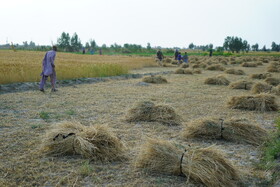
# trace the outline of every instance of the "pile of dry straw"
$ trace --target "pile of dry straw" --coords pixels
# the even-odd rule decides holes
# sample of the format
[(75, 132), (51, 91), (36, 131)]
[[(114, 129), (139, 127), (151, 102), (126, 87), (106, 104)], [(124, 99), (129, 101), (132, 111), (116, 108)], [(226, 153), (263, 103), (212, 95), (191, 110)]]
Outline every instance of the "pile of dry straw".
[(221, 85), (229, 85), (230, 81), (226, 79), (223, 75), (217, 75), (219, 76), (207, 78), (204, 82), (206, 84)]
[(230, 84), (229, 87), (233, 89), (241, 89), (250, 90), (252, 88), (253, 82), (249, 81), (241, 80), (242, 81), (237, 81)]
[(239, 119), (234, 119), (226, 120), (214, 118), (205, 118), (203, 119), (197, 120), (187, 124), (186, 128), (183, 130), (182, 135), (185, 138), (194, 138), (215, 139), (219, 139), (236, 142), (241, 143), (248, 143), (254, 145), (261, 145), (265, 140), (267, 136), (267, 131), (261, 127), (251, 124), (247, 120)]
[(239, 109), (261, 111), (261, 112), (270, 111), (277, 111), (279, 108), (278, 103), (277, 105), (275, 96), (268, 94), (263, 93), (255, 96), (237, 96), (231, 97), (231, 98), (228, 102), (228, 106), (233, 109)]
[(188, 182), (199, 183), (211, 187), (226, 187), (236, 186), (236, 183), (240, 181), (240, 176), (239, 178), (238, 172), (235, 168), (224, 156), (221, 152), (213, 147), (201, 148), (188, 148), (184, 151), (168, 141), (155, 139), (150, 139), (141, 147), (139, 154), (136, 158), (135, 167), (139, 168), (143, 168), (152, 172), (175, 175), (182, 175), (187, 177)]
[(142, 102), (136, 103), (136, 104), (133, 108), (129, 110), (126, 116), (126, 120), (129, 122), (145, 121), (148, 122), (158, 122), (169, 125), (180, 125), (181, 123), (181, 118), (178, 116), (173, 108), (167, 105), (156, 105), (152, 102), (148, 101), (144, 101)]
[(178, 74), (193, 74), (192, 70), (190, 69), (185, 68), (187, 69), (182, 68), (180, 68), (174, 71), (176, 72), (173, 73)]
[(245, 72), (243, 70), (231, 68), (232, 69), (228, 69), (224, 72), (228, 74), (241, 75), (245, 75)]
[(141, 80), (144, 82), (149, 83), (160, 84), (167, 83), (167, 82), (166, 78), (159, 76), (155, 76), (153, 75), (149, 77), (145, 77)]
[(85, 126), (77, 122), (64, 122), (62, 123), (55, 124), (50, 127), (43, 139), (42, 152), (47, 154), (56, 156), (73, 155), (82, 155), (83, 157), (95, 160), (107, 161), (120, 160), (124, 158), (124, 153), (125, 147), (118, 137), (117, 137), (110, 131), (108, 127), (103, 125), (91, 126)]

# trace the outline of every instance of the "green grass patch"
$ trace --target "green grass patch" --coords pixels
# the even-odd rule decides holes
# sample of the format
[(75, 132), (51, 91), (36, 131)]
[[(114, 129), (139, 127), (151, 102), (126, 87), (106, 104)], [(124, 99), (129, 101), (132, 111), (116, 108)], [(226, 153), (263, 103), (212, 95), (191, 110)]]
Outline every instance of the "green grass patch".
[(79, 172), (81, 176), (86, 177), (92, 175), (93, 171), (94, 171), (92, 167), (89, 162), (90, 161), (86, 161), (86, 163), (85, 161), (79, 169)]
[(32, 124), (31, 127), (31, 129), (38, 129), (43, 127), (43, 124)]
[(49, 112), (41, 111), (39, 114), (40, 118), (44, 120), (46, 120), (50, 119), (50, 113)]
[(280, 179), (280, 117), (275, 120), (276, 126), (276, 128), (274, 132), (272, 133), (271, 134), (268, 140), (264, 145), (262, 148), (262, 156), (260, 161), (258, 165), (259, 168), (264, 170), (268, 170), (272, 171), (272, 177), (271, 184), (273, 184), (276, 180)]
[(65, 114), (70, 115), (74, 115), (75, 113), (75, 111), (73, 110), (69, 110), (65, 111)]

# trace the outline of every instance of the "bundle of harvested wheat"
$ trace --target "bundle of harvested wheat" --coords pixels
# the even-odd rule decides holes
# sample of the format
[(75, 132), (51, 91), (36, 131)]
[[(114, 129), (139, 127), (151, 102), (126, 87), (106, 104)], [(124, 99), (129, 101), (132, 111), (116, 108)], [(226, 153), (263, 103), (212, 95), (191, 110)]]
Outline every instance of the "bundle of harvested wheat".
[(42, 152), (48, 155), (60, 156), (67, 155), (81, 155), (86, 158), (94, 160), (111, 161), (116, 160), (120, 160), (124, 158), (124, 152), (125, 148), (123, 142), (111, 132), (107, 126), (103, 126), (99, 125), (95, 126), (84, 126), (77, 122), (64, 122), (62, 123), (55, 124), (50, 127), (49, 131), (47, 131), (42, 143)]
[(189, 64), (188, 63), (184, 63), (179, 67), (184, 68), (188, 68), (189, 66)]
[(208, 78), (206, 79), (204, 83), (207, 84), (222, 85), (229, 85), (230, 81), (226, 79), (223, 75), (217, 75), (219, 76)]
[(231, 68), (232, 69), (228, 69), (224, 72), (228, 74), (241, 75), (245, 75), (245, 72), (243, 70)]
[(270, 72), (280, 72), (280, 63), (274, 62), (275, 63), (270, 63), (267, 68), (267, 71)]
[(213, 70), (224, 71), (225, 69), (222, 65), (218, 64), (213, 64), (215, 65), (211, 65), (206, 68), (208, 70)]
[(231, 98), (228, 102), (228, 105), (230, 108), (237, 109), (252, 110), (264, 112), (267, 111), (277, 111), (279, 107), (274, 96), (267, 94), (258, 94), (260, 95), (252, 96), (235, 96)]
[(172, 61), (173, 60), (169, 58), (165, 58), (163, 61), (166, 63), (171, 63)]
[(248, 63), (249, 62), (244, 62), (244, 64), (243, 62), (241, 66), (244, 67), (257, 67), (257, 63), (252, 62)]
[(203, 72), (199, 69), (197, 69), (192, 72), (195, 74), (201, 74)]
[(153, 75), (149, 77), (144, 77), (142, 80), (143, 82), (150, 83), (158, 84), (167, 83), (167, 82), (166, 78), (159, 76), (155, 76)]
[(272, 77), (272, 74), (268, 73), (263, 73), (265, 74), (252, 74), (251, 73), (250, 78), (257, 79), (265, 79), (269, 77)]
[(235, 168), (224, 156), (221, 152), (213, 147), (201, 148), (187, 148), (185, 151), (181, 150), (173, 144), (167, 141), (155, 139), (149, 139), (147, 143), (143, 145), (136, 159), (135, 164), (136, 168), (143, 168), (152, 172), (159, 172), (165, 174), (178, 175), (182, 175), (188, 177), (188, 183), (190, 178), (190, 180), (195, 183), (200, 183), (206, 186), (213, 187), (236, 186), (240, 179), (238, 172)]
[(126, 116), (126, 120), (129, 122), (145, 121), (150, 122), (158, 122), (163, 124), (172, 125), (180, 125), (181, 123), (181, 118), (178, 116), (173, 108), (167, 105), (156, 105), (153, 103), (149, 101), (146, 101), (137, 103), (136, 104), (133, 108), (129, 110)]
[(265, 82), (271, 85), (276, 86), (280, 84), (280, 79), (278, 78), (269, 77), (265, 79)]
[(259, 83), (255, 83), (252, 87), (251, 91), (253, 91), (251, 92), (255, 94), (264, 93), (270, 93), (273, 87), (273, 86), (266, 84), (267, 83), (257, 82)]
[(267, 136), (267, 131), (261, 127), (251, 124), (247, 120), (239, 119), (234, 119), (226, 120), (214, 118), (206, 118), (198, 120), (189, 123), (183, 131), (182, 136), (185, 138), (192, 138), (219, 139), (236, 142), (241, 143), (248, 143), (254, 145), (261, 145), (265, 140)]
[(173, 73), (178, 74), (184, 74), (184, 69), (180, 68), (174, 71), (176, 72)]
[(192, 70), (188, 68), (189, 69), (185, 69), (184, 72), (184, 74), (193, 74), (193, 71)]
[(275, 94), (276, 95), (280, 95), (280, 85), (276, 86), (278, 87), (273, 87), (271, 93)]
[(230, 84), (229, 87), (233, 89), (241, 89), (250, 90), (252, 88), (253, 82), (241, 80), (242, 81), (237, 81)]

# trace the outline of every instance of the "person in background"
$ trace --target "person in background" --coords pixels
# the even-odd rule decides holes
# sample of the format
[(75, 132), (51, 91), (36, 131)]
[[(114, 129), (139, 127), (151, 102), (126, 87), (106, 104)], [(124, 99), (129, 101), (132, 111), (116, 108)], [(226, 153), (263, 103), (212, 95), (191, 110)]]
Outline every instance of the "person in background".
[(94, 53), (94, 50), (92, 48), (90, 51), (91, 55), (95, 54)]
[(99, 51), (99, 55), (102, 55), (102, 49), (100, 47)]
[(211, 48), (209, 52), (209, 57), (212, 57), (213, 50)]
[(175, 60), (177, 60), (179, 53), (178, 49), (176, 49), (175, 52), (174, 57), (175, 55)]
[(178, 64), (179, 66), (182, 62), (182, 56), (180, 52), (179, 51), (177, 59), (178, 60)]
[(42, 62), (42, 69), (41, 78), (42, 76), (39, 87), (40, 91), (44, 92), (44, 86), (49, 76), (50, 76), (50, 80), (52, 88), (52, 90), (50, 91), (54, 92), (58, 90), (55, 88), (56, 84), (56, 78), (55, 63), (54, 65), (56, 55), (57, 47), (55, 46), (53, 46), (51, 51), (46, 52), (45, 56)]
[(185, 53), (182, 58), (183, 58), (183, 62), (186, 63), (188, 63), (188, 55), (186, 51)]
[(158, 59), (159, 59), (159, 63), (162, 67), (162, 61), (164, 57), (162, 52), (161, 49), (159, 49), (156, 54)]
[(83, 48), (82, 51), (83, 54), (85, 54), (85, 48)]

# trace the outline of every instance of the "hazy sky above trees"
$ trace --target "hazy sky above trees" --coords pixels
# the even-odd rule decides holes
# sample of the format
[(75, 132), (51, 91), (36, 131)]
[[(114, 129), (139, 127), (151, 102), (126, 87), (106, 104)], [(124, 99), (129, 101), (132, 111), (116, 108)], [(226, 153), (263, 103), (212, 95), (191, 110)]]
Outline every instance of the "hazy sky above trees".
[(20, 44), (24, 41), (33, 41), (37, 44), (44, 45), (51, 45), (51, 40), (55, 43), (62, 32), (68, 32), (71, 37), (75, 31), (84, 44), (93, 38), (99, 46), (103, 44), (110, 45), (116, 43), (122, 45), (125, 43), (146, 45), (150, 42), (151, 46), (174, 47), (187, 47), (191, 43), (198, 45), (214, 44), (214, 47), (223, 45), (224, 39), (228, 36), (237, 36), (248, 41), (250, 45), (258, 43), (261, 48), (265, 44), (268, 49), (273, 41), (280, 45), (280, 0), (179, 0), (78, 0), (10, 0), (12, 1), (1, 0), (0, 9), (0, 23), (1, 27), (0, 32), (0, 44), (5, 44), (7, 41)]

